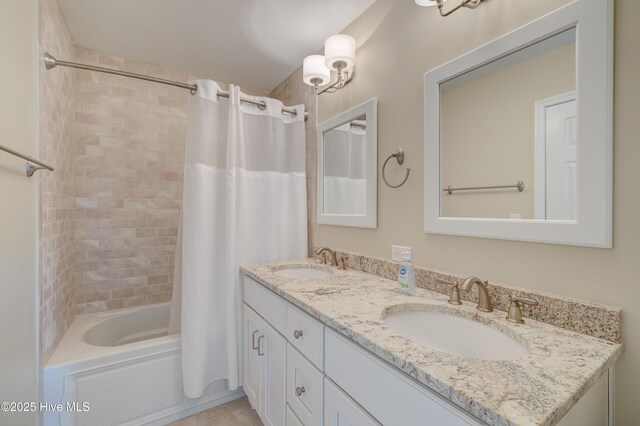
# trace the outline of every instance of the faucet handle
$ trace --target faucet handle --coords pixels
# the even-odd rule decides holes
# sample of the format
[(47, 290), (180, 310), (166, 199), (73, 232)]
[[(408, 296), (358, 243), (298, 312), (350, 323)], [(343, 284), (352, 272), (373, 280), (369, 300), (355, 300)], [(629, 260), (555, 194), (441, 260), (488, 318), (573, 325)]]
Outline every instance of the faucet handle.
[(506, 319), (511, 322), (521, 324), (525, 322), (522, 316), (522, 309), (521, 311), (522, 304), (526, 304), (532, 306), (538, 305), (538, 302), (534, 299), (522, 297), (517, 297), (511, 294), (510, 299), (510, 305)]
[(462, 304), (460, 296), (459, 285), (457, 282), (455, 282), (441, 278), (436, 278), (436, 281), (443, 284), (451, 285), (452, 287), (451, 291), (449, 295), (448, 303), (455, 305), (460, 305)]
[(341, 257), (340, 258), (339, 265), (339, 269), (342, 270), (346, 270), (346, 265), (347, 257), (343, 256)]

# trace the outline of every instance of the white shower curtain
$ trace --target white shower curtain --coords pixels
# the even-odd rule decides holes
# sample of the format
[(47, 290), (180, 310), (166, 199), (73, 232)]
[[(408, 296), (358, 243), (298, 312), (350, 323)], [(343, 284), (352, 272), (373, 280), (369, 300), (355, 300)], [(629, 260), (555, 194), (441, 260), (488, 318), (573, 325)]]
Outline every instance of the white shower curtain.
[[(201, 396), (208, 384), (221, 379), (227, 379), (229, 390), (242, 385), (241, 358), (241, 335), (242, 289), (239, 266), (248, 263), (307, 257), (307, 244), (304, 106), (296, 106), (297, 115), (283, 114), (281, 102), (272, 99), (251, 97), (241, 93), (239, 87), (229, 86), (229, 100), (217, 97), (218, 85), (211, 80), (199, 80), (197, 93), (189, 99), (186, 159), (184, 174), (183, 209), (178, 242), (170, 325), (170, 332), (181, 332), (184, 394), (192, 399)], [(240, 101), (240, 96), (266, 102), (265, 110)]]

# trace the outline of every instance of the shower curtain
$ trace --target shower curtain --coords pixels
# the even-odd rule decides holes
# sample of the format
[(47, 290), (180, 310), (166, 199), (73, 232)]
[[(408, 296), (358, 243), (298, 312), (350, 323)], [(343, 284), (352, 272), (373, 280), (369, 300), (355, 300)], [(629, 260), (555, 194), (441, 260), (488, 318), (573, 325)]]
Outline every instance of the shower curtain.
[[(229, 86), (229, 100), (217, 97), (218, 85), (213, 81), (199, 80), (197, 93), (189, 98), (186, 158), (184, 173), (183, 207), (179, 233), (170, 324), (170, 332), (182, 332), (182, 359), (184, 392), (186, 396), (192, 398), (200, 397), (211, 382), (226, 378), (229, 390), (242, 385), (241, 342), (242, 285), (239, 266), (243, 264), (307, 257), (307, 228), (304, 121), (304, 106), (296, 106), (297, 115), (282, 113), (282, 105), (278, 100), (252, 97), (241, 93), (239, 87)], [(266, 102), (266, 109), (240, 102), (240, 96)]]

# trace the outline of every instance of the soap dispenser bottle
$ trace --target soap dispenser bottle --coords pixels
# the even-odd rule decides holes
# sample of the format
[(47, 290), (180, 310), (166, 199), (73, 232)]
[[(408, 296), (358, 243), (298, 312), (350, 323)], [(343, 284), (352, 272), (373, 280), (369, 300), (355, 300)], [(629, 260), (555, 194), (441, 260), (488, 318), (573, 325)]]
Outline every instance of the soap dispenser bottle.
[(400, 263), (398, 280), (399, 284), (399, 290), (408, 294), (415, 295), (416, 290), (415, 283), (415, 274), (414, 267), (411, 262), (411, 258), (409, 252), (402, 252), (402, 262)]

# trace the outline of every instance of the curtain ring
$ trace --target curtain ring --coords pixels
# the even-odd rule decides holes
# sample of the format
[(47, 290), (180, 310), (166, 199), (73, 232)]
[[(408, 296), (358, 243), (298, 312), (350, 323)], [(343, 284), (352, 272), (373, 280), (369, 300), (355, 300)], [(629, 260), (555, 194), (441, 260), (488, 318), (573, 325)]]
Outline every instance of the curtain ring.
[(398, 188), (405, 184), (408, 179), (411, 169), (407, 167), (405, 177), (402, 182), (397, 185), (393, 185), (388, 182), (385, 175), (385, 169), (388, 162), (391, 158), (395, 158), (400, 166), (404, 161), (404, 152), (402, 148), (397, 148), (396, 152), (392, 154), (387, 158), (383, 164), (382, 171), (382, 176), (384, 183), (388, 186), (392, 188)]

